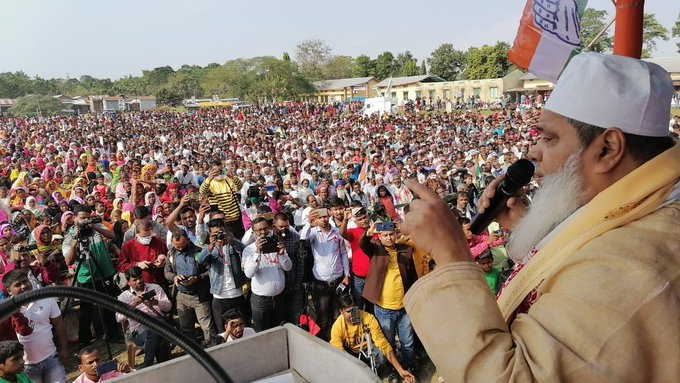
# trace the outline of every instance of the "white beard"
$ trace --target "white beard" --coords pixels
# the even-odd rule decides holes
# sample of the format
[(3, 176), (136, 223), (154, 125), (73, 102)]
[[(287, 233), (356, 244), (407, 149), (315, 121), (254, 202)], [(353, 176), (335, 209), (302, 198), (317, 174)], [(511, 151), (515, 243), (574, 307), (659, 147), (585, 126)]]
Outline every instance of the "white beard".
[(343, 200), (345, 200), (347, 199), (346, 190), (342, 189), (343, 190), (336, 190), (337, 197)]
[(586, 189), (582, 179), (581, 168), (580, 151), (568, 158), (563, 166), (557, 173), (544, 177), (540, 188), (533, 198), (528, 212), (512, 231), (506, 248), (509, 257), (515, 261), (520, 261), (530, 253), (533, 248), (557, 226), (583, 205), (583, 196)]

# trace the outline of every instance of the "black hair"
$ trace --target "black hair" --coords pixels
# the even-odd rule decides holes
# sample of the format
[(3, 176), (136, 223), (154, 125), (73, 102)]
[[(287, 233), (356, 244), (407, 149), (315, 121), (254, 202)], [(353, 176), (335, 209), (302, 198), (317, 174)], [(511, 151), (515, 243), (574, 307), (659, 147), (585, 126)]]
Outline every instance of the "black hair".
[(172, 233), (171, 238), (174, 240), (178, 240), (183, 237), (188, 239), (190, 237), (189, 236), (186, 230), (182, 228), (177, 228), (176, 230), (172, 231)]
[(289, 217), (284, 213), (277, 213), (273, 218), (274, 221), (280, 221), (289, 222)]
[(463, 216), (458, 218), (458, 221), (461, 226), (467, 224), (471, 223), (471, 220), (468, 218)]
[(208, 229), (210, 229), (216, 227), (225, 227), (224, 221), (221, 219), (211, 219), (206, 224)]
[(93, 213), (92, 212), (92, 211), (87, 205), (83, 204), (76, 204), (72, 209), (74, 216), (76, 216), (80, 213), (83, 212), (89, 214)]
[(13, 269), (5, 274), (2, 278), (2, 282), (6, 289), (22, 277), (27, 277), (27, 272), (22, 270), (23, 269)]
[(91, 345), (83, 348), (78, 352), (77, 357), (79, 364), (82, 364), (82, 357), (86, 355), (89, 355), (97, 351), (101, 352), (98, 347), (94, 346), (95, 345)]
[(343, 294), (338, 297), (338, 302), (340, 306), (340, 309), (343, 310), (348, 308), (353, 307), (356, 305), (353, 298), (350, 294)]
[(195, 210), (192, 207), (188, 206), (186, 206), (182, 208), (179, 213), (180, 213), (180, 216), (189, 212), (194, 212), (195, 214)]
[(332, 207), (345, 207), (345, 201), (340, 198), (336, 196), (332, 197), (331, 197), (329, 201), (329, 206)]
[(133, 279), (131, 278), (137, 279), (142, 277), (142, 270), (139, 266), (134, 266), (125, 271), (125, 276), (127, 280)]
[(244, 319), (245, 321), (245, 317), (243, 313), (238, 309), (234, 308), (235, 309), (230, 309), (225, 312), (222, 317), (223, 320), (225, 325), (225, 327), (230, 320), (240, 319)]
[(20, 342), (12, 340), (7, 340), (3, 341), (0, 341), (0, 363), (5, 363), (7, 359), (13, 356), (18, 355), (23, 355), (24, 351), (24, 346)]
[(267, 219), (266, 219), (263, 217), (258, 217), (252, 220), (252, 222), (251, 227), (253, 227), (257, 224), (261, 223), (262, 222), (266, 222), (269, 227), (270, 223)]
[(145, 206), (138, 206), (134, 208), (133, 213), (135, 219), (142, 219), (150, 215), (149, 209)]

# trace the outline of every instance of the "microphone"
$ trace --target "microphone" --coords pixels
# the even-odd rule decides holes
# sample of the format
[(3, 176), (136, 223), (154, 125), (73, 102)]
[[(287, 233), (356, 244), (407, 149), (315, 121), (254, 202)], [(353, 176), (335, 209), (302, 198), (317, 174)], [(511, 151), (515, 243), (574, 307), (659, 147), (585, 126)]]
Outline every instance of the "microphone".
[(506, 207), (507, 200), (511, 197), (516, 196), (522, 187), (530, 182), (534, 172), (534, 166), (532, 162), (526, 159), (519, 159), (507, 169), (506, 175), (496, 191), (495, 195), (490, 201), (489, 207), (482, 213), (477, 215), (470, 225), (470, 231), (475, 235), (480, 235), (489, 225)]

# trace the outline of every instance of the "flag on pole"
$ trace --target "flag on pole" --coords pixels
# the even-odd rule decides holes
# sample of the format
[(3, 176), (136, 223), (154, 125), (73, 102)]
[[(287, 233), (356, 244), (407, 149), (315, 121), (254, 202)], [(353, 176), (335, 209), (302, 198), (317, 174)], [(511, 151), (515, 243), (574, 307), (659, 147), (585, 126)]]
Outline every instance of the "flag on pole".
[(362, 185), (363, 185), (366, 180), (367, 180), (370, 167), (370, 160), (369, 158), (365, 158), (358, 176), (358, 180), (361, 186)]
[(527, 0), (514, 43), (508, 53), (508, 59), (517, 66), (528, 71), (542, 79), (555, 82), (571, 57), (580, 52), (580, 19), (586, 7), (587, 0)]

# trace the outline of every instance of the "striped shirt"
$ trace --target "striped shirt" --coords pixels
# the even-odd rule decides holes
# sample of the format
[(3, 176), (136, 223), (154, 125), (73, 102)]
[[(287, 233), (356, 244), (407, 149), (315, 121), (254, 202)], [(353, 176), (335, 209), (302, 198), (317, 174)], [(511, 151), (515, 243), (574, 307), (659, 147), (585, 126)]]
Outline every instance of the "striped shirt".
[(232, 178), (226, 178), (222, 180), (213, 179), (210, 183), (204, 182), (200, 187), (199, 192), (202, 197), (208, 197), (210, 205), (218, 205), (219, 210), (225, 214), (225, 221), (232, 221), (237, 220), (240, 216), (240, 209), (235, 194), (241, 190), (242, 186), (242, 182), (239, 178), (236, 177)]

